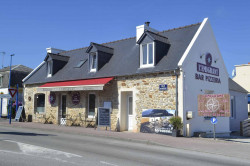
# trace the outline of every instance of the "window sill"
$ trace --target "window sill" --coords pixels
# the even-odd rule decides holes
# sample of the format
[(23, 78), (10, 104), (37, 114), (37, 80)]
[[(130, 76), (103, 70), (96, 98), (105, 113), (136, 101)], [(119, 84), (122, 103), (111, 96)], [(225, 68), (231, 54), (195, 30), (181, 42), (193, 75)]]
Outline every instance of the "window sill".
[(92, 72), (92, 73), (97, 71), (95, 70), (97, 69), (91, 69), (90, 72)]
[(152, 68), (156, 66), (152, 65), (142, 65), (144, 66), (140, 66), (140, 69), (148, 68)]

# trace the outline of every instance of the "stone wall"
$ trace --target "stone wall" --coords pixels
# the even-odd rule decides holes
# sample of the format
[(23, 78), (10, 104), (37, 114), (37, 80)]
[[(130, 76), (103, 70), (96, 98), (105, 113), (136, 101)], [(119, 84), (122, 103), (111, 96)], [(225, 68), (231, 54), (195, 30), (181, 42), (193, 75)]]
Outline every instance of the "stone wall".
[[(88, 118), (88, 93), (95, 93), (96, 97), (96, 105), (95, 116), (97, 113), (97, 107), (103, 107), (104, 102), (108, 101), (112, 102), (111, 126), (111, 130), (119, 130), (118, 126), (120, 117), (119, 106), (119, 93), (125, 89), (131, 89), (135, 96), (134, 101), (135, 104), (134, 107), (136, 125), (134, 131), (139, 132), (140, 128), (141, 118), (142, 114), (142, 110), (147, 109), (168, 109), (175, 110), (175, 98), (176, 96), (175, 77), (168, 73), (160, 73), (158, 74), (151, 74), (139, 75), (124, 77), (118, 77), (106, 84), (103, 91), (80, 91), (80, 102), (78, 105), (74, 105), (71, 100), (73, 92), (56, 92), (56, 102), (52, 105), (49, 103), (48, 98), (50, 92), (41, 92), (45, 94), (45, 105), (46, 109), (44, 114), (34, 113), (34, 97), (37, 91), (38, 84), (34, 85), (26, 85), (24, 96), (25, 103), (25, 107), (26, 115), (32, 115), (34, 122), (38, 122), (45, 123), (45, 117), (47, 122), (55, 124), (59, 124), (58, 113), (60, 106), (60, 99), (62, 94), (67, 95), (67, 125), (80, 126), (95, 126), (96, 118)], [(159, 91), (159, 84), (168, 84), (168, 91)], [(29, 102), (29, 97), (32, 99)]]
[[(149, 74), (125, 77), (119, 77), (117, 81), (118, 89), (119, 90), (123, 88), (129, 89), (130, 88), (136, 88), (136, 98), (134, 98), (135, 102), (136, 103), (134, 107), (136, 115), (135, 117), (136, 123), (136, 127), (134, 131), (139, 132), (140, 128), (141, 121), (142, 111), (146, 109), (168, 109), (175, 110), (176, 99), (176, 94), (175, 77), (170, 74), (166, 73), (161, 73), (159, 74)], [(162, 84), (167, 84), (168, 86), (168, 90), (166, 91), (159, 91), (159, 85), (161, 85)]]

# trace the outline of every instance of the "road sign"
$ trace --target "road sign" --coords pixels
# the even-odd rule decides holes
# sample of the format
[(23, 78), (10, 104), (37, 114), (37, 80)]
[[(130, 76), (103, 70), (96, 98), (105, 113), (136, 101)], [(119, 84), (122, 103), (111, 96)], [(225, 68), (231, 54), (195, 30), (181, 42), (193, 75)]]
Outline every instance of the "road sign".
[(217, 122), (217, 118), (216, 117), (212, 117), (211, 119), (211, 123), (214, 124), (218, 123)]
[(11, 97), (11, 95), (7, 94), (0, 94), (0, 98), (6, 98), (10, 99)]
[(15, 89), (8, 89), (9, 92), (12, 98), (14, 97), (17, 92), (17, 90)]

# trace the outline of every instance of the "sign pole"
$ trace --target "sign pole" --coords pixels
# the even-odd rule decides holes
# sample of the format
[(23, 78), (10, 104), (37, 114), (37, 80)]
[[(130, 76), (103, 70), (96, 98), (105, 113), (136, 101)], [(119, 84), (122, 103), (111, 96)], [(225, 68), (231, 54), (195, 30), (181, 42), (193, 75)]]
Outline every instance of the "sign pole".
[(215, 141), (215, 124), (213, 124), (213, 135)]
[(12, 113), (11, 109), (12, 105), (12, 100), (10, 105), (9, 103), (9, 124), (11, 124), (11, 113)]
[(3, 105), (2, 107), (3, 101), (2, 103), (2, 99), (1, 97), (1, 102), (0, 115), (0, 119), (2, 116), (2, 109)]
[(16, 114), (18, 110), (18, 83), (16, 86), (17, 90), (16, 95)]

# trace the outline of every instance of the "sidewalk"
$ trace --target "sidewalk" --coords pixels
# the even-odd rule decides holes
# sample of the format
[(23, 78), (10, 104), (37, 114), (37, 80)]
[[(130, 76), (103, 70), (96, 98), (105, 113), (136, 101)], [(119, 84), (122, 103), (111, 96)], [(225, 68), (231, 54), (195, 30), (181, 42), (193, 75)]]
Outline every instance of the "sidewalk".
[(204, 152), (216, 154), (221, 154), (227, 156), (237, 157), (250, 159), (250, 138), (246, 138), (242, 137), (238, 138), (220, 139), (213, 140), (213, 138), (198, 138), (174, 137), (167, 135), (154, 134), (144, 133), (120, 132), (109, 131), (103, 130), (96, 130), (92, 128), (75, 127), (61, 126), (50, 124), (46, 124), (27, 122), (14, 122), (10, 125), (6, 119), (0, 119), (0, 126), (15, 128), (20, 128), (35, 129), (46, 132), (46, 131), (63, 133), (70, 134), (86, 135), (90, 136), (111, 138), (123, 140), (127, 141), (131, 141), (157, 145), (170, 147)]

